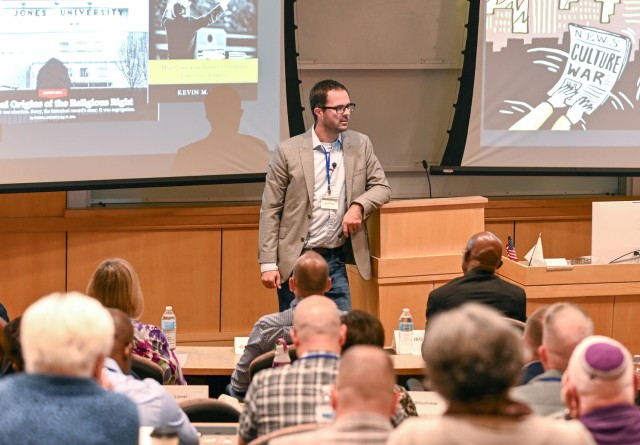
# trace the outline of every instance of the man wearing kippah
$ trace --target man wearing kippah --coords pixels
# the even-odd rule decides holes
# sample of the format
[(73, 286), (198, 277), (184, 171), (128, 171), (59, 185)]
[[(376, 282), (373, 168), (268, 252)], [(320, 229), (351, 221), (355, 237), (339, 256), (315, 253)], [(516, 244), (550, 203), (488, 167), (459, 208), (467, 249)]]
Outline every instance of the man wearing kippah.
[(619, 445), (640, 443), (640, 408), (634, 404), (638, 380), (630, 353), (624, 346), (615, 340), (602, 336), (592, 336), (583, 340), (575, 349), (570, 359), (568, 367), (563, 376), (562, 387), (562, 397), (571, 417), (579, 419), (592, 434), (598, 445)]

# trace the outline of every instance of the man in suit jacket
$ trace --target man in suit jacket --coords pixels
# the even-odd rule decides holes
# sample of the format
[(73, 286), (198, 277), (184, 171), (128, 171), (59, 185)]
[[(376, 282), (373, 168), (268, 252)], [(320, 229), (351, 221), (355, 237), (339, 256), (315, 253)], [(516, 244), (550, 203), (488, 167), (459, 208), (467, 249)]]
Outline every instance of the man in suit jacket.
[(462, 268), (464, 275), (431, 292), (428, 297), (426, 312), (427, 321), (437, 313), (454, 308), (471, 301), (488, 305), (496, 309), (505, 316), (522, 321), (526, 321), (526, 297), (523, 289), (505, 281), (495, 275), (495, 271), (502, 265), (502, 259), (503, 245), (499, 238), (491, 232), (481, 232), (471, 236), (463, 253)]
[(263, 286), (278, 289), (280, 311), (287, 309), (295, 299), (287, 283), (295, 262), (303, 250), (315, 250), (327, 260), (333, 285), (327, 296), (333, 299), (341, 310), (350, 311), (351, 303), (344, 259), (354, 260), (363, 279), (371, 279), (371, 267), (366, 225), (362, 224), (372, 211), (390, 200), (390, 188), (367, 135), (348, 130), (350, 115), (355, 108), (345, 87), (332, 79), (317, 82), (310, 92), (310, 105), (314, 115), (315, 125), (309, 131), (278, 144), (268, 168), (260, 215), (259, 252)]

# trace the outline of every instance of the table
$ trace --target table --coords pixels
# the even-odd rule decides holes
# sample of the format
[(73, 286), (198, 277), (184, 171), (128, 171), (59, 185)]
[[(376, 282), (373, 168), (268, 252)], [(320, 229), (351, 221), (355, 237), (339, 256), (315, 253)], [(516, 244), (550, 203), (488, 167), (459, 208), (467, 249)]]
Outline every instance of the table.
[[(230, 346), (178, 346), (176, 350), (177, 354), (187, 354), (187, 358), (182, 368), (183, 375), (202, 376), (230, 376), (235, 368), (237, 362), (241, 356), (234, 353), (234, 348)], [(417, 355), (400, 355), (390, 354), (397, 375), (422, 375), (424, 371), (424, 362), (421, 356)]]
[[(199, 445), (210, 444), (237, 445), (237, 423), (193, 423), (194, 427), (202, 434), (199, 440)], [(142, 445), (151, 445), (151, 439), (149, 435), (153, 431), (154, 427), (140, 427), (139, 444)]]

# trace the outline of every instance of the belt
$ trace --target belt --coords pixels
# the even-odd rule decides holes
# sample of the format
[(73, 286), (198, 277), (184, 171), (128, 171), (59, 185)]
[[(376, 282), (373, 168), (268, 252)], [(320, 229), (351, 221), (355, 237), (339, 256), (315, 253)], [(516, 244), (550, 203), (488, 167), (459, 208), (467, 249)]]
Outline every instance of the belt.
[(343, 250), (343, 246), (338, 246), (340, 247), (330, 248), (318, 247), (310, 248), (306, 248), (302, 250), (304, 251), (302, 252), (311, 250), (319, 254), (324, 257), (329, 257), (334, 255), (335, 254), (341, 254)]

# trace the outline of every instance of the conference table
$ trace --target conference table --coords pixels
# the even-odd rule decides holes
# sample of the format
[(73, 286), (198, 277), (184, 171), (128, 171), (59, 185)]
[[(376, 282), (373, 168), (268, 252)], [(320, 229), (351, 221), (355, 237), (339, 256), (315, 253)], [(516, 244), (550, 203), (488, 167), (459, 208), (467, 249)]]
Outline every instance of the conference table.
[[(180, 362), (183, 374), (186, 376), (230, 376), (233, 371), (240, 356), (235, 354), (233, 346), (184, 346), (178, 345), (175, 352)], [(424, 361), (420, 355), (406, 354), (408, 355), (398, 355), (390, 353), (397, 375), (407, 376), (408, 375), (422, 375), (424, 370)]]

